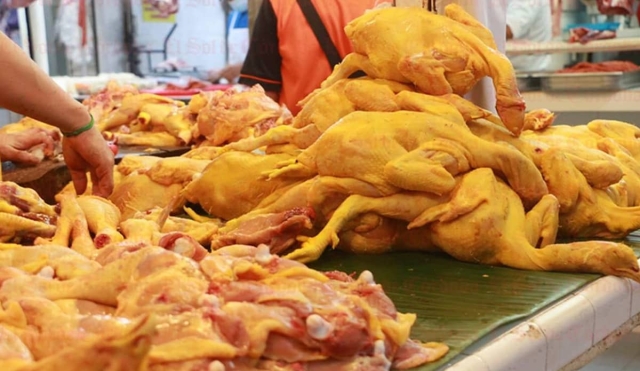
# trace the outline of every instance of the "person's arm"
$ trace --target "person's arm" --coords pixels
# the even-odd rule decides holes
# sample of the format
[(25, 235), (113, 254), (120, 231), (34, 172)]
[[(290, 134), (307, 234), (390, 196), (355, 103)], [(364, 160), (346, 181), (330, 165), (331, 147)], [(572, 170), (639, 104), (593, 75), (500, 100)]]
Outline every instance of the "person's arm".
[(0, 32), (0, 52), (2, 56), (0, 60), (0, 79), (3, 87), (0, 91), (0, 106), (12, 111), (35, 119), (57, 127), (64, 132), (71, 132), (85, 125), (91, 120), (87, 109), (65, 92), (48, 76), (11, 40), (5, 35)]
[(510, 0), (507, 9), (507, 40), (514, 39), (521, 39), (534, 25), (536, 21), (536, 15), (537, 13), (533, 7), (532, 2), (528, 0)]
[(260, 84), (272, 99), (278, 101), (282, 83), (281, 70), (282, 59), (279, 50), (279, 41), (277, 29), (277, 18), (270, 0), (264, 0), (257, 17), (250, 43), (249, 49), (241, 71), (239, 84), (250, 85)]
[[(64, 133), (72, 133), (87, 126), (92, 121), (88, 109), (65, 92), (46, 74), (11, 40), (0, 32), (0, 80), (2, 84), (0, 91), (0, 106), (20, 114), (57, 127)], [(86, 173), (90, 171), (94, 185), (94, 194), (107, 197), (113, 189), (113, 155), (98, 129), (94, 127), (77, 135), (70, 136), (63, 138), (63, 154), (78, 194), (84, 193), (87, 185)]]

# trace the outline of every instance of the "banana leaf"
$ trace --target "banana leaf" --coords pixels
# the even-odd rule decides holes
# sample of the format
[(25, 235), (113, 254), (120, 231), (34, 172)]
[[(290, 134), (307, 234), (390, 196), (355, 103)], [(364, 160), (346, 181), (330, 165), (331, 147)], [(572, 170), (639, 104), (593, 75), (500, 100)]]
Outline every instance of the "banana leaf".
[[(309, 265), (313, 268), (323, 271), (338, 270), (358, 274), (364, 270), (371, 270), (377, 283), (381, 284), (400, 312), (417, 313), (417, 320), (412, 331), (412, 338), (421, 341), (436, 341), (445, 343), (451, 348), (446, 357), (437, 362), (425, 365), (414, 370), (429, 371), (444, 368), (455, 357), (472, 344), (502, 325), (530, 316), (601, 276), (600, 275), (525, 271), (501, 267), (484, 266), (456, 261), (448, 256), (415, 252), (395, 253), (380, 255), (354, 255), (338, 251), (324, 253), (321, 259)], [(625, 241), (640, 255), (640, 243), (636, 240)]]

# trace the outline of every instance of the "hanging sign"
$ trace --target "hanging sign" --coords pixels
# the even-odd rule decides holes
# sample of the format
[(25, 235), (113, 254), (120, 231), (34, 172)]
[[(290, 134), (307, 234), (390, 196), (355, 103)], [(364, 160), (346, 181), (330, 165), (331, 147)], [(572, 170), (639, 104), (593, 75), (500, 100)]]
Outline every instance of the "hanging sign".
[(178, 0), (142, 0), (143, 20), (144, 22), (161, 23), (176, 23), (176, 14), (178, 10)]

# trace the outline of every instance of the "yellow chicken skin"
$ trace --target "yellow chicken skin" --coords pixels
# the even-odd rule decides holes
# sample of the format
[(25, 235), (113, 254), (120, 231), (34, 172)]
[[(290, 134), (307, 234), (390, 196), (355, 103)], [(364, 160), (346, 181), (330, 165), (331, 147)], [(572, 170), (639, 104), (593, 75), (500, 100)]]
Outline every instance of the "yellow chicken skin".
[(202, 174), (193, 181), (183, 190), (182, 195), (190, 202), (199, 204), (210, 215), (227, 220), (235, 218), (250, 211), (264, 199), (279, 189), (298, 182), (298, 179), (290, 179), (284, 178), (271, 181), (260, 179), (260, 174), (275, 167), (277, 163), (290, 160), (292, 156), (285, 154), (259, 155), (244, 152), (228, 152), (216, 158), (203, 170)]
[(114, 140), (118, 145), (132, 146), (153, 147), (157, 148), (162, 147), (166, 148), (179, 147), (185, 144), (180, 139), (167, 132), (162, 131), (152, 132), (139, 131), (131, 133), (111, 132), (105, 132), (104, 135), (107, 140)]
[(197, 123), (199, 135), (206, 138), (205, 145), (217, 146), (244, 138), (262, 134), (272, 127), (290, 123), (292, 118), (291, 114), (286, 108), (281, 106), (266, 95), (264, 90), (260, 85), (255, 85), (247, 90), (237, 91), (230, 89), (221, 94), (211, 95), (206, 105), (198, 111)]
[(268, 153), (275, 146), (287, 144), (297, 149), (306, 149), (318, 139), (321, 134), (348, 114), (355, 111), (382, 112), (394, 112), (400, 110), (404, 110), (429, 113), (454, 121), (459, 121), (461, 115), (465, 121), (473, 119), (485, 118), (502, 126), (502, 122), (488, 111), (481, 109), (458, 95), (448, 94), (438, 97), (413, 92), (406, 85), (385, 80), (361, 78), (352, 80), (345, 79), (325, 89), (319, 89), (306, 98), (304, 107), (301, 112), (294, 120), (293, 125), (282, 125), (271, 129), (261, 136), (248, 138), (229, 144), (220, 149), (219, 153), (227, 152), (232, 150), (249, 152), (265, 146)]
[(594, 273), (627, 277), (640, 282), (640, 276), (637, 259), (630, 248), (622, 244), (599, 241), (590, 241), (567, 244), (554, 244), (558, 226), (558, 203), (554, 196), (546, 194), (530, 212), (526, 213), (518, 195), (506, 184), (494, 176), (493, 171), (484, 168), (474, 170), (458, 178), (458, 184), (447, 200), (422, 193), (400, 193), (385, 197), (368, 197), (357, 194), (349, 196), (335, 212), (326, 226), (317, 236), (306, 240), (300, 248), (285, 257), (305, 262), (312, 261), (318, 258), (327, 245), (337, 246), (339, 242), (338, 234), (351, 222), (366, 214), (375, 214), (385, 218), (401, 220), (412, 232), (390, 229), (393, 233), (390, 243), (373, 251), (365, 245), (348, 247), (351, 251), (377, 253), (391, 250), (393, 245), (401, 249), (420, 249), (422, 245), (430, 252), (436, 248), (461, 261), (491, 265), (502, 265), (518, 269)]
[[(636, 189), (628, 189), (624, 179), (628, 179), (630, 184), (636, 184), (637, 180), (634, 171), (630, 170), (628, 157), (626, 163), (615, 157), (608, 158), (597, 165), (565, 151), (570, 145), (563, 148), (557, 148), (535, 140), (526, 140), (522, 138), (512, 138), (498, 126), (480, 120), (468, 123), (473, 133), (487, 140), (507, 142), (520, 150), (534, 161), (542, 173), (550, 193), (558, 199), (560, 206), (560, 235), (564, 237), (601, 238), (624, 238), (632, 231), (640, 228), (640, 209), (628, 201), (635, 201), (638, 197)], [(622, 168), (624, 176), (622, 182), (615, 183), (616, 174)], [(588, 148), (583, 146), (580, 153), (585, 157), (591, 153)], [(607, 171), (598, 169), (599, 165), (605, 168), (615, 166), (617, 171)], [(564, 142), (556, 137), (555, 144)], [(601, 186), (596, 188), (593, 184)]]
[(482, 77), (488, 76), (493, 79), (497, 98), (496, 109), (505, 124), (514, 135), (519, 135), (523, 128), (525, 104), (519, 92), (513, 66), (505, 56), (497, 52), (489, 31), (484, 28), (458, 5), (450, 4), (445, 9), (445, 16), (434, 14), (424, 9), (414, 8), (389, 8), (372, 10), (350, 22), (344, 29), (355, 48), (322, 84), (323, 89), (359, 70), (363, 71), (370, 77), (415, 84), (420, 92), (436, 96), (453, 93), (463, 95), (470, 91)]
[(163, 104), (153, 103), (144, 105), (141, 109), (137, 119), (139, 130), (148, 131), (153, 131), (164, 130), (179, 139), (185, 144), (191, 143), (192, 137), (192, 128), (196, 123), (194, 115), (190, 111), (189, 107), (178, 104), (183, 102), (177, 102), (172, 104)]
[(127, 125), (136, 119), (142, 107), (150, 103), (157, 103), (172, 104), (176, 101), (172, 99), (152, 94), (136, 94), (128, 93), (123, 98), (118, 108), (108, 113), (98, 121), (96, 123), (100, 131), (107, 131), (120, 126)]
[[(124, 177), (117, 183), (109, 200), (115, 204), (121, 212), (123, 220), (129, 219), (138, 212), (150, 210), (157, 207), (163, 208), (170, 204), (171, 200), (179, 195), (183, 187), (181, 183), (172, 184), (167, 186), (154, 182), (147, 174), (133, 174)], [(183, 205), (176, 205), (175, 211), (180, 211)]]
[(455, 176), (466, 172), (474, 168), (489, 167), (504, 174), (509, 183), (528, 205), (534, 203), (547, 193), (547, 188), (541, 175), (534, 163), (513, 147), (483, 140), (471, 133), (462, 119), (457, 123), (430, 114), (419, 112), (398, 111), (385, 113), (353, 112), (331, 127), (311, 146), (300, 154), (295, 160), (280, 164), (281, 168), (267, 173), (269, 178), (299, 176), (305, 178), (315, 175), (354, 178), (369, 183), (386, 196), (402, 190), (428, 192), (441, 195), (450, 192), (455, 186)]
[(587, 128), (592, 132), (595, 133), (604, 138), (610, 138), (626, 149), (636, 161), (640, 161), (640, 128), (634, 125), (619, 121), (611, 120), (593, 120), (587, 124)]
[(600, 238), (617, 239), (626, 237), (629, 233), (640, 228), (640, 207), (630, 207), (618, 206), (606, 189), (596, 189), (590, 186), (586, 178), (558, 148), (550, 148), (545, 154), (543, 161), (543, 174), (548, 169), (560, 173), (555, 176), (545, 176), (550, 192), (564, 201), (560, 221), (560, 235), (567, 237)]

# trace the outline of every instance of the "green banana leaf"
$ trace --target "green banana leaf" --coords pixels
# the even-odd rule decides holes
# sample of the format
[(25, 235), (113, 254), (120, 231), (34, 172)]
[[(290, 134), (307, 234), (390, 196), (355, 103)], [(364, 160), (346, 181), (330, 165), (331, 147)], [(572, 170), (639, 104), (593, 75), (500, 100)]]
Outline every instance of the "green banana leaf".
[[(353, 255), (338, 251), (330, 251), (323, 254), (322, 258), (308, 266), (323, 271), (336, 270), (359, 273), (365, 270), (371, 271), (377, 283), (381, 284), (400, 312), (417, 313), (417, 320), (412, 331), (412, 338), (422, 341), (436, 341), (445, 343), (451, 348), (446, 357), (437, 362), (425, 365), (414, 370), (427, 371), (436, 370), (442, 367), (472, 344), (500, 326), (528, 317), (599, 277), (593, 274), (575, 274), (548, 272), (535, 272), (465, 263), (454, 260), (448, 256), (415, 252), (378, 255)], [(627, 242), (640, 256), (640, 244), (637, 240)]]

